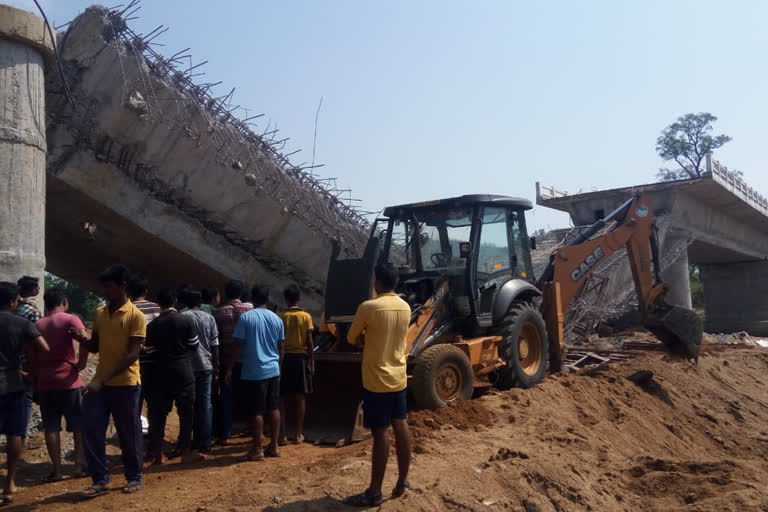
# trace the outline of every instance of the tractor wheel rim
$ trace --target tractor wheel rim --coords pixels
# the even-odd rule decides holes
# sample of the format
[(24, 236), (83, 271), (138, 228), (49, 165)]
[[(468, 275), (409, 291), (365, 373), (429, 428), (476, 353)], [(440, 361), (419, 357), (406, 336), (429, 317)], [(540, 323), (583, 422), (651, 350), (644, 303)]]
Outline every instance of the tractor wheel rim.
[(541, 340), (538, 329), (532, 323), (527, 323), (522, 326), (518, 339), (518, 356), (520, 367), (525, 374), (531, 376), (537, 373), (541, 364)]
[(460, 393), (463, 381), (461, 373), (458, 367), (454, 364), (449, 363), (442, 366), (439, 370), (436, 381), (436, 392), (439, 398), (446, 403), (457, 399)]

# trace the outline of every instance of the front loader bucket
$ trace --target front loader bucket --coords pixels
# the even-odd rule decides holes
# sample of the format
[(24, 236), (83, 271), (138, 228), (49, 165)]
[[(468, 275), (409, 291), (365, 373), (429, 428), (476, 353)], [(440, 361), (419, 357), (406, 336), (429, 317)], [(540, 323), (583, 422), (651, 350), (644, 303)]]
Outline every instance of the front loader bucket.
[[(339, 446), (367, 438), (371, 434), (363, 427), (361, 406), (362, 390), (361, 363), (362, 358), (360, 353), (315, 353), (315, 374), (313, 380), (313, 393), (307, 396), (304, 435), (307, 441), (323, 444), (331, 444)], [(289, 417), (286, 425), (290, 433), (292, 429), (292, 419)]]
[(665, 304), (650, 316), (646, 322), (646, 327), (665, 344), (671, 353), (685, 356), (690, 359), (698, 359), (699, 350), (703, 335), (703, 322), (697, 313), (684, 307)]

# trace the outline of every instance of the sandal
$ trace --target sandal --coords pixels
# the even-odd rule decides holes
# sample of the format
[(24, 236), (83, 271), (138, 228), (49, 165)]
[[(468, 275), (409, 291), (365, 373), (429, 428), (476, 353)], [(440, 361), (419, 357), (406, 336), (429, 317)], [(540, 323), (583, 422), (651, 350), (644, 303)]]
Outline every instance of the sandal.
[(279, 451), (270, 447), (269, 447), (264, 450), (264, 456), (274, 458), (282, 457)]
[(250, 450), (246, 455), (242, 457), (241, 461), (248, 462), (263, 461), (265, 457), (264, 456), (264, 452), (261, 450), (255, 451), (257, 450)]
[(90, 499), (105, 495), (110, 492), (110, 487), (106, 484), (95, 484), (78, 493), (81, 499)]
[(359, 494), (347, 497), (343, 501), (344, 504), (357, 507), (371, 507), (381, 505), (383, 501), (381, 492), (371, 494), (367, 489), (365, 491)]
[(0, 507), (8, 505), (14, 503), (14, 499), (12, 495), (8, 494), (2, 494), (4, 495), (0, 495)]
[(121, 491), (125, 494), (131, 494), (135, 493), (142, 488), (142, 482), (134, 480), (135, 481), (128, 481)]
[(403, 496), (410, 488), (410, 483), (406, 481), (404, 482), (398, 482), (394, 488), (392, 492), (392, 498), (397, 498)]

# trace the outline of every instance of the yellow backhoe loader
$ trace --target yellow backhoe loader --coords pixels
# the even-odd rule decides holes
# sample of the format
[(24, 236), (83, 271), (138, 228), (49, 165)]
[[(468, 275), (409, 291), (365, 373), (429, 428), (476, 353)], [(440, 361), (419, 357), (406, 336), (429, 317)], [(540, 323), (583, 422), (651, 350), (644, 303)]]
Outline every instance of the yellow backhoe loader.
[[(702, 336), (702, 321), (693, 311), (664, 302), (665, 285), (661, 281), (655, 219), (648, 198), (640, 195), (629, 198), (622, 206), (552, 253), (548, 265), (537, 281), (534, 277), (531, 258), (532, 240), (527, 233), (524, 212), (533, 208), (529, 200), (495, 195), (467, 195), (459, 197), (390, 207), (375, 222), (362, 259), (338, 259), (339, 251), (334, 250), (327, 278), (324, 330), (316, 347), (315, 393), (308, 399), (306, 427), (307, 438), (322, 442), (343, 443), (364, 438), (360, 406), (361, 374), (359, 349), (348, 344), (345, 337), (359, 304), (373, 296), (373, 270), (379, 261), (391, 262), (401, 270), (398, 291), (413, 308), (407, 339), (409, 397), (414, 408), (438, 408), (452, 401), (471, 398), (477, 386), (529, 387), (541, 381), (548, 371), (560, 371), (564, 350), (563, 315), (599, 264), (621, 248), (627, 249), (644, 325), (662, 341), (671, 352), (696, 359)], [(598, 235), (612, 221), (614, 229)]]

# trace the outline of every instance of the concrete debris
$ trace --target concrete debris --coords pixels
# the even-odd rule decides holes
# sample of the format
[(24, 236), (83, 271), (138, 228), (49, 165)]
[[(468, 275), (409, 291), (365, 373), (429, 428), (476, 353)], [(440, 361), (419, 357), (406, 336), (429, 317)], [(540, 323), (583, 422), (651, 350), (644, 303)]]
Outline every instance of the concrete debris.
[(129, 96), (126, 101), (126, 107), (142, 115), (147, 114), (148, 110), (147, 104), (144, 98), (141, 93), (137, 91), (133, 91)]

